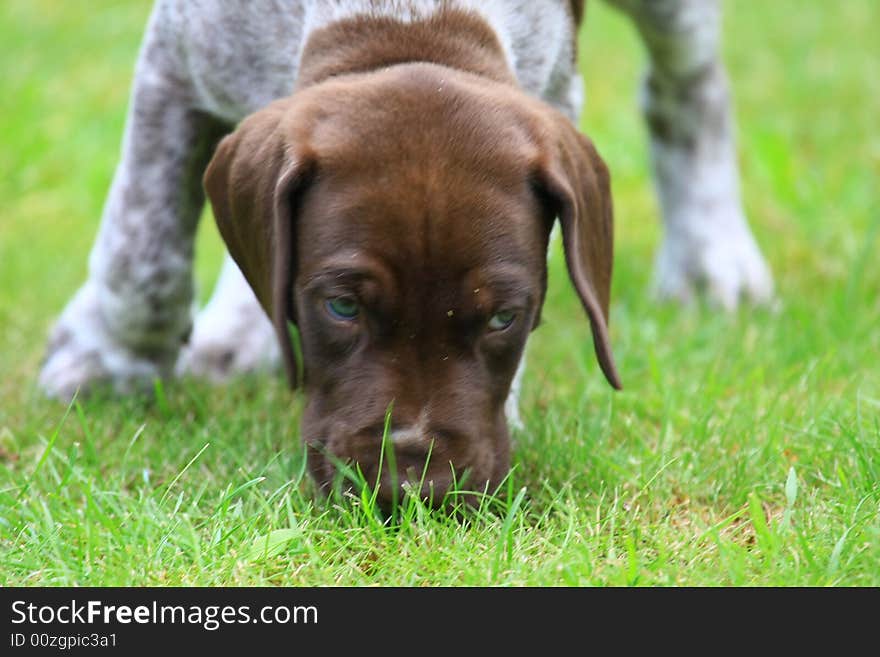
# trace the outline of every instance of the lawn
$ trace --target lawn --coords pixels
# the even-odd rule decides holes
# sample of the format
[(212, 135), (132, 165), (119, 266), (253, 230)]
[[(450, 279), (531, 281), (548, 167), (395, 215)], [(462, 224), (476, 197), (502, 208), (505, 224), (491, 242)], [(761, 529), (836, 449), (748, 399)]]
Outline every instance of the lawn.
[[(158, 387), (154, 400), (92, 397), (68, 406), (42, 398), (35, 384), (48, 328), (86, 274), (87, 257), (118, 154), (132, 69), (150, 3), (144, 0), (83, 3), (7, 0), (0, 5), (0, 393), (0, 585), (497, 585), (880, 586), (880, 176), (880, 8), (874, 0), (827, 2), (726, 0), (725, 49), (737, 109), (744, 198), (756, 236), (775, 272), (779, 301), (775, 310), (746, 308), (734, 314), (657, 304), (648, 295), (653, 255), (660, 236), (643, 126), (635, 104), (643, 56), (630, 24), (602, 3), (590, 3), (580, 51), (589, 102), (582, 122), (612, 170), (617, 222), (611, 334), (625, 391), (611, 392), (594, 362), (590, 334), (559, 257), (552, 258), (545, 322), (532, 338), (523, 397), (524, 430), (515, 436), (514, 469), (501, 495), (461, 518), (406, 505), (393, 522), (381, 522), (367, 500), (318, 497), (305, 473), (297, 426), (301, 401), (286, 390), (281, 377), (242, 380), (218, 389), (197, 381), (170, 381)], [(199, 233), (197, 273), (203, 300), (210, 293), (223, 250), (208, 212)]]

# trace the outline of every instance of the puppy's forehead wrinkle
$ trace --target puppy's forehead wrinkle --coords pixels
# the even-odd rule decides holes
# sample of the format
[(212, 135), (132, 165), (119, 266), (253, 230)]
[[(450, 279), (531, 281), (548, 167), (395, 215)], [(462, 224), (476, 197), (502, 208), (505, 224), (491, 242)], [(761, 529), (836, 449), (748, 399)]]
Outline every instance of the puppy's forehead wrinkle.
[(381, 257), (370, 256), (366, 251), (353, 249), (334, 254), (319, 261), (309, 274), (308, 282), (319, 279), (359, 278), (378, 277), (385, 267)]
[(421, 274), (432, 281), (460, 279), (473, 269), (500, 271), (509, 268), (513, 275), (496, 277), (514, 279), (526, 277), (536, 264), (534, 251), (541, 223), (519, 208), (514, 209), (520, 216), (515, 218), (502, 216), (506, 209), (503, 198), (493, 209), (480, 190), (462, 189), (458, 198), (423, 197), (408, 190), (373, 199), (367, 183), (355, 182), (342, 188), (351, 197), (366, 197), (342, 213), (327, 213), (325, 207), (317, 203), (301, 213), (299, 225), (300, 254), (303, 270), (309, 277), (360, 270), (367, 273), (393, 274), (409, 282)]

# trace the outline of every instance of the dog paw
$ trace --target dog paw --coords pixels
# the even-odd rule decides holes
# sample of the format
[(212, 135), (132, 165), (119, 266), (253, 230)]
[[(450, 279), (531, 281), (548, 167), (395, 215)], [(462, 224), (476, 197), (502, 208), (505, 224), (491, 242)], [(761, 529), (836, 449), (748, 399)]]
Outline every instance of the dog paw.
[(167, 376), (173, 358), (168, 354), (152, 353), (148, 356), (136, 353), (113, 338), (102, 321), (94, 288), (87, 283), (72, 299), (51, 331), (43, 364), (37, 383), (48, 397), (68, 401), (78, 392), (82, 395), (97, 386), (107, 386), (117, 393), (124, 394), (150, 390), (155, 379)]
[(771, 273), (745, 221), (738, 220), (713, 226), (703, 224), (704, 231), (689, 231), (685, 236), (675, 231), (668, 231), (657, 255), (655, 267), (654, 292), (660, 300), (672, 300), (687, 304), (702, 296), (710, 303), (726, 310), (735, 310), (743, 301), (766, 306), (774, 302), (774, 287)]
[(252, 312), (252, 308), (233, 310), (227, 313), (221, 313), (208, 308), (198, 316), (188, 344), (181, 351), (175, 371), (179, 376), (190, 375), (216, 383), (222, 383), (238, 375), (271, 371), (280, 366), (281, 356), (274, 330), (269, 320), (258, 306), (254, 306), (258, 312)]

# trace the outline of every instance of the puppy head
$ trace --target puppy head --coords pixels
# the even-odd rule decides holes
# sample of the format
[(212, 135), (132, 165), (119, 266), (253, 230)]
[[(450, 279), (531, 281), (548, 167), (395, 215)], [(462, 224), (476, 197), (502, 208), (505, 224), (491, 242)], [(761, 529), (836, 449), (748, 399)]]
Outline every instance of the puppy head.
[[(290, 341), (288, 321), (299, 327), (306, 404), (301, 435), (310, 447), (310, 470), (320, 484), (331, 482), (337, 461), (356, 463), (368, 482), (380, 481), (379, 497), (388, 502), (402, 483), (423, 484), (421, 493), (438, 501), (454, 479), (476, 490), (499, 483), (509, 469), (509, 439), (503, 407), (529, 332), (537, 325), (546, 289), (546, 251), (552, 222), (559, 217), (568, 272), (590, 321), (598, 360), (611, 385), (619, 387), (607, 333), (612, 247), (612, 222), (608, 172), (592, 146), (562, 115), (511, 87), (433, 65), (409, 64), (366, 75), (346, 76), (309, 87), (252, 115), (220, 144), (204, 178), (222, 237), (278, 331), (290, 384), (298, 385), (298, 368)], [(380, 470), (383, 431), (390, 408), (390, 443), (397, 471)]]

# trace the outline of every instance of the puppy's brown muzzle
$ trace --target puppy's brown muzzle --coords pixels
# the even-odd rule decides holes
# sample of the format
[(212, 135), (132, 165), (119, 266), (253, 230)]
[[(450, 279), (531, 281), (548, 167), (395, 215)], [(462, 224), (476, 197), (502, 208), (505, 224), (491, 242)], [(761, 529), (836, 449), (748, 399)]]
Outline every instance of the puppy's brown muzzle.
[(506, 429), (501, 449), (485, 450), (485, 439), (455, 428), (435, 427), (414, 428), (408, 427), (374, 425), (349, 436), (336, 436), (323, 442), (310, 441), (308, 454), (310, 472), (322, 488), (329, 489), (338, 481), (341, 473), (348, 473), (348, 481), (340, 481), (343, 488), (366, 485), (375, 491), (378, 503), (385, 509), (407, 495), (413, 495), (434, 508), (454, 506), (461, 501), (471, 502), (481, 493), (493, 493), (509, 469), (509, 452), (507, 448)]

